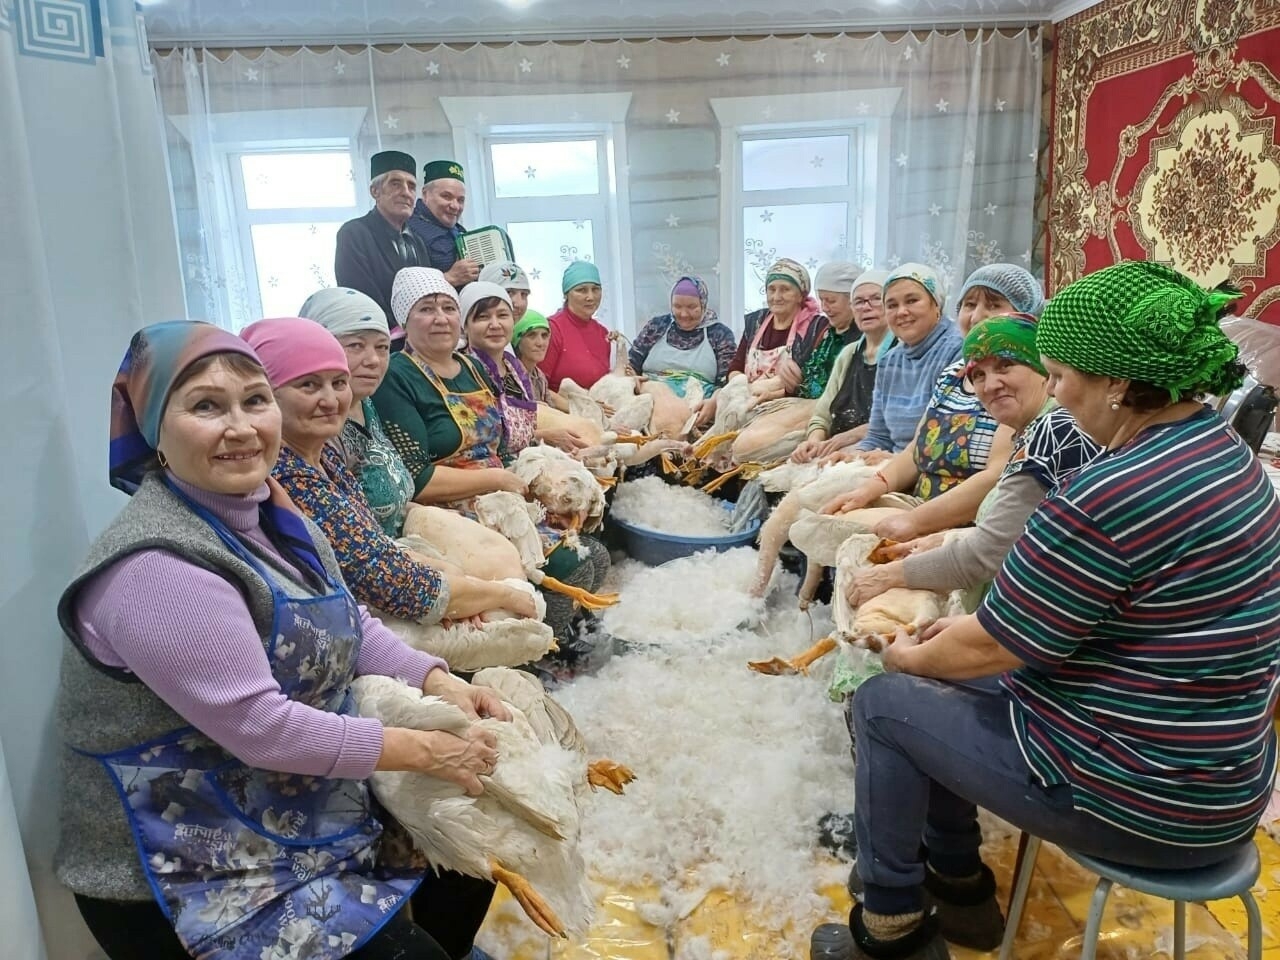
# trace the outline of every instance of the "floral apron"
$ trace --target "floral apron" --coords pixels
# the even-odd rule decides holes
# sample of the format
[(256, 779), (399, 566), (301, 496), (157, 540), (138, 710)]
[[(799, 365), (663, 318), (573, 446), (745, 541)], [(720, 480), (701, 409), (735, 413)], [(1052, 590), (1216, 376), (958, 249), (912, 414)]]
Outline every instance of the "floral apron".
[(501, 406), (494, 394), (488, 389), (482, 376), (467, 357), (456, 355), (460, 363), (468, 369), (477, 384), (481, 385), (479, 390), (463, 393), (450, 389), (436, 373), (416, 356), (410, 355), (412, 361), (441, 396), (449, 413), (461, 435), (460, 445), (453, 453), (436, 462), (440, 465), (462, 469), (499, 468), (503, 466), (497, 451), (503, 438), (504, 424)]
[[(486, 387), (470, 393), (460, 393), (450, 390), (430, 368), (415, 357), (410, 357), (427, 379), (440, 393), (463, 438), (458, 450), (448, 457), (438, 461), (439, 465), (465, 469), (502, 468), (503, 464), (496, 452), (503, 434), (504, 424), (500, 403)], [(564, 535), (558, 530), (545, 523), (537, 523), (542, 539), (545, 553), (549, 553), (559, 545)], [(457, 512), (473, 520), (477, 519), (472, 499), (440, 504), (444, 508)], [(468, 358), (459, 355), (459, 361), (468, 368), (477, 383), (484, 384), (484, 380)]]
[(645, 377), (666, 383), (679, 397), (684, 398), (689, 381), (695, 379), (703, 383), (706, 388), (705, 393), (710, 394), (717, 370), (717, 358), (704, 329), (702, 343), (690, 350), (680, 350), (670, 345), (667, 340), (667, 331), (654, 345), (645, 359), (642, 370)]
[(914, 490), (915, 495), (929, 501), (986, 467), (992, 441), (997, 425), (973, 395), (965, 389), (962, 368), (957, 365), (943, 371), (918, 429), (912, 456), (920, 474)]
[(745, 364), (745, 373), (750, 383), (760, 379), (774, 376), (782, 359), (790, 355), (795, 341), (802, 332), (798, 316), (789, 329), (786, 342), (783, 346), (766, 350), (759, 346), (766, 328), (773, 323), (773, 314), (769, 313), (759, 323), (747, 353)]
[[(98, 756), (118, 788), (151, 890), (187, 951), (201, 960), (339, 960), (370, 940), (421, 881), (421, 871), (391, 870), (375, 864), (382, 827), (372, 814), (367, 783), (261, 770), (243, 764), (189, 725), (142, 744)], [(358, 609), (349, 592), (330, 581), (322, 597), (288, 598), (268, 571), (215, 516), (188, 500), (189, 507), (210, 525), (226, 545), (271, 586), (275, 613), (265, 649), (285, 697), (318, 709), (346, 715), (353, 710), (349, 689), (362, 640)]]

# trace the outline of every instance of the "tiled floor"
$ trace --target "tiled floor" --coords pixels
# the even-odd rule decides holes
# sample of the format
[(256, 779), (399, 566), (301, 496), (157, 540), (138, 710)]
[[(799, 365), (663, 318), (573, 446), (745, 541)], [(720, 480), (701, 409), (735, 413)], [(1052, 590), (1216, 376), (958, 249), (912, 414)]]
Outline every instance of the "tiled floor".
[[(775, 931), (745, 905), (717, 892), (707, 897), (682, 921), (670, 928), (655, 927), (641, 919), (644, 890), (631, 895), (617, 890), (601, 902), (598, 922), (583, 943), (528, 946), (505, 960), (773, 960), (786, 956), (806, 958), (808, 930)], [(1041, 854), (1014, 956), (1022, 960), (1062, 960), (1079, 956), (1081, 935), (1096, 878), (1046, 844)], [(1099, 960), (1128, 960), (1171, 955), (1173, 911), (1171, 903), (1117, 888), (1109, 899), (1098, 952)], [(1188, 956), (1194, 960), (1232, 960), (1244, 957), (1245, 915), (1239, 901), (1222, 901), (1188, 908)], [(1262, 857), (1262, 873), (1254, 892), (1264, 917), (1264, 960), (1280, 959), (1280, 843), (1260, 829), (1255, 837)], [(1005, 835), (989, 844), (983, 855), (997, 876), (1002, 903), (1007, 901), (1016, 853), (1016, 836)], [(490, 921), (497, 929), (510, 924), (527, 924), (501, 892)], [(843, 888), (825, 891), (832, 902), (831, 915), (817, 921), (843, 919), (850, 905)], [(985, 960), (996, 956), (953, 947), (955, 960)]]

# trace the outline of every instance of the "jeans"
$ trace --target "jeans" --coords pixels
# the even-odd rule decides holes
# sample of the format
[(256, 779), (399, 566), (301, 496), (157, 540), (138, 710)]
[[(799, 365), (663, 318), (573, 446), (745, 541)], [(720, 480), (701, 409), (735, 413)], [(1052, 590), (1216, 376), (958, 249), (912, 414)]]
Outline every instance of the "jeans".
[[(494, 890), (493, 883), (445, 871), (438, 876), (429, 869), (423, 882), (410, 899), (414, 920), (402, 908), (363, 946), (349, 955), (350, 960), (464, 960), (470, 953), (473, 939), (487, 912)], [(188, 954), (156, 901), (123, 902), (76, 896), (76, 902), (84, 921), (110, 960), (191, 960)]]
[(971, 876), (981, 868), (977, 805), (1037, 837), (1091, 855), (1139, 867), (1193, 868), (1222, 861), (1240, 845), (1239, 841), (1213, 847), (1187, 848), (1142, 838), (1073, 808), (1070, 785), (1041, 786), (1026, 762), (1014, 736), (1009, 694), (991, 683), (958, 684), (893, 673), (872, 677), (857, 690), (850, 713), (856, 752), (855, 783), (855, 831), (858, 847), (857, 870), (865, 885), (865, 905), (870, 912), (894, 914), (919, 910), (925, 869), (920, 848), (923, 840), (930, 865), (942, 876)]

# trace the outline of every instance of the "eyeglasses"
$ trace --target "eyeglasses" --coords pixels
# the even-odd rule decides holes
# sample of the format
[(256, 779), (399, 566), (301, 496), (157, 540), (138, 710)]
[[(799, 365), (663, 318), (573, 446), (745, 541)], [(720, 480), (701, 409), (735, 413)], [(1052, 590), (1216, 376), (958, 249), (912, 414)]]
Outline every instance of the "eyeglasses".
[(869, 298), (856, 298), (851, 301), (851, 304), (854, 309), (872, 307), (878, 307), (882, 305), (882, 297), (877, 295)]

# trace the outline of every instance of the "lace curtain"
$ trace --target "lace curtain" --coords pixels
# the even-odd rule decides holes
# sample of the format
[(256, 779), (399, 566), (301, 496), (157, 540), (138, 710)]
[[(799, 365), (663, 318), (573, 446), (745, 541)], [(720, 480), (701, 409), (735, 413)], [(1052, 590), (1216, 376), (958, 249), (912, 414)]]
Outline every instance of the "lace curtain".
[[(1005, 34), (990, 30), (930, 33), (412, 47), (226, 51), (177, 48), (155, 54), (190, 314), (238, 329), (271, 299), (270, 278), (256, 277), (251, 261), (265, 228), (246, 241), (243, 187), (226, 174), (231, 145), (350, 141), (356, 213), (367, 210), (367, 157), (381, 149), (404, 149), (420, 162), (450, 156), (468, 163), (468, 227), (495, 192), (501, 158), (485, 151), (486, 137), (502, 137), (535, 121), (567, 138), (615, 108), (612, 147), (623, 152), (604, 173), (618, 260), (606, 274), (605, 320), (627, 331), (665, 309), (669, 285), (683, 272), (705, 276), (721, 314), (731, 323), (756, 302), (765, 262), (777, 254), (810, 263), (846, 258), (883, 267), (918, 259), (939, 268), (953, 294), (974, 266), (1003, 259), (1039, 268), (1033, 248), (1037, 163), (1041, 145), (1041, 37), (1038, 28)], [(541, 243), (516, 243), (517, 260), (538, 276), (533, 305), (553, 311), (563, 262), (575, 256), (572, 229), (583, 230), (581, 217)], [(332, 227), (313, 223), (293, 233), (294, 283), (332, 284)], [(556, 201), (533, 199), (527, 219), (557, 220)], [(522, 167), (531, 179), (549, 173), (547, 157)], [(753, 147), (743, 141), (784, 135), (794, 139)], [(558, 168), (576, 161), (564, 151), (548, 160)], [(851, 158), (841, 130), (860, 138)], [(790, 184), (801, 189), (792, 196), (769, 191)], [(597, 234), (593, 246), (602, 257), (608, 244)]]

